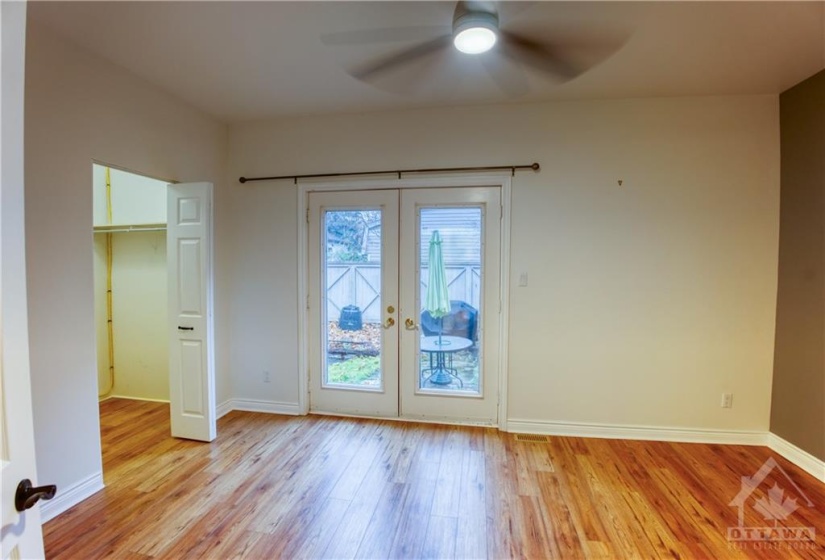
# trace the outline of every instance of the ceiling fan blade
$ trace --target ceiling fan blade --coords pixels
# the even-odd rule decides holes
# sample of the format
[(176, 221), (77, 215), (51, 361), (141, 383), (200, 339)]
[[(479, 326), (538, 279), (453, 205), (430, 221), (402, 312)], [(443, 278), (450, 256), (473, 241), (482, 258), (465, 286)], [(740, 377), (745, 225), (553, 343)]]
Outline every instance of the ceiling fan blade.
[(401, 67), (445, 48), (451, 44), (452, 39), (452, 35), (444, 35), (428, 41), (427, 41), (367, 64), (360, 66), (349, 73), (361, 81), (368, 81), (379, 76), (382, 73)]
[(574, 78), (587, 69), (565, 57), (561, 56), (559, 52), (554, 48), (513, 33), (500, 30), (502, 40), (499, 49), (501, 53), (515, 61), (526, 64), (544, 72), (555, 76), (566, 81)]
[(501, 3), (499, 2), (488, 0), (459, 0), (456, 4), (453, 16), (454, 20), (463, 15), (470, 12), (476, 13), (480, 12), (498, 15), (497, 5)]
[(504, 94), (510, 97), (520, 97), (528, 93), (529, 87), (526, 77), (520, 66), (511, 63), (505, 58), (495, 51), (491, 51), (479, 59), (482, 65)]
[(321, 35), (321, 41), (327, 46), (365, 45), (379, 43), (417, 41), (429, 40), (434, 37), (450, 33), (452, 27), (441, 25), (439, 26), (413, 26), (390, 28), (382, 28), (350, 31)]
[(528, 10), (532, 9), (535, 5), (541, 3), (536, 1), (522, 1), (509, 0), (497, 2), (497, 10), (502, 21), (508, 22)]

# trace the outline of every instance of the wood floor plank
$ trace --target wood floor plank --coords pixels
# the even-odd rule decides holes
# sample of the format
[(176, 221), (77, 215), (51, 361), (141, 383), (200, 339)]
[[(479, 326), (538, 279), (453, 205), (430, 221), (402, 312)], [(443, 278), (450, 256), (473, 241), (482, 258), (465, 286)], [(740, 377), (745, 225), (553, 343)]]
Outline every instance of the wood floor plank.
[(296, 536), (291, 539), (285, 549), (285, 557), (299, 559), (311, 559), (320, 557), (322, 553), (337, 536), (342, 522), (350, 503), (349, 501), (332, 498), (328, 498), (321, 506), (315, 516), (307, 522), (301, 521), (300, 530), (295, 532)]
[(409, 558), (436, 559), (455, 558), (455, 552), (457, 523), (457, 519), (453, 517), (443, 517), (434, 515), (429, 517), (429, 521), (426, 533), (427, 537), (422, 544), (422, 549), (420, 555)]
[(380, 455), (376, 453), (372, 462), (348, 507), (335, 538), (320, 555), (321, 558), (354, 558), (368, 529), (377, 506), (386, 488), (391, 484), (398, 484), (388, 482), (379, 476), (384, 467)]
[(437, 476), (435, 482), (436, 489), (432, 507), (431, 515), (442, 517), (458, 517), (463, 458), (467, 439), (459, 428), (452, 426), (446, 429), (444, 445), (442, 449)]
[(372, 516), (366, 524), (366, 530), (354, 558), (364, 559), (388, 558), (390, 550), (396, 536), (396, 529), (399, 524), (404, 505), (410, 488), (408, 484), (396, 483), (386, 483), (385, 489), (377, 503)]
[(455, 558), (487, 558), (487, 520), (485, 462), (485, 458), (482, 447), (471, 445), (463, 453), (459, 496), (460, 500), (456, 531)]
[(417, 461), (410, 465), (408, 472), (411, 476), (411, 481), (407, 483), (408, 489), (406, 500), (395, 528), (395, 536), (389, 552), (389, 558), (418, 558), (422, 556), (424, 545), (431, 537), (428, 533), (426, 524), (421, 521), (428, 517), (433, 508), (434, 498), (437, 491), (436, 478), (438, 470), (438, 464), (427, 464), (422, 461)]
[(512, 459), (508, 457), (505, 445), (505, 439), (492, 431), (485, 434), (484, 446), (485, 454), (485, 476), (487, 492), (485, 498), (487, 521), (487, 551), (490, 558), (524, 558), (522, 542), (514, 536), (518, 529), (514, 515), (517, 498), (517, 485), (512, 466)]
[[(612, 559), (675, 558), (680, 560), (789, 558), (811, 560), (825, 558), (825, 485), (764, 447), (731, 446), (555, 437), (541, 443), (519, 441), (512, 435), (492, 429), (317, 416), (299, 417), (233, 412), (220, 419), (218, 439), (208, 444), (170, 438), (168, 404), (110, 399), (100, 404), (105, 489), (43, 525), (47, 558), (179, 559), (456, 558), (513, 558)], [(726, 529), (739, 523), (738, 509), (729, 505), (741, 488), (743, 477), (751, 477), (772, 457), (777, 466), (754, 492), (742, 520), (748, 526), (772, 525), (751, 505), (758, 499), (768, 500), (774, 484), (798, 506), (785, 523), (816, 528), (815, 541), (782, 547), (783, 543), (729, 543)]]

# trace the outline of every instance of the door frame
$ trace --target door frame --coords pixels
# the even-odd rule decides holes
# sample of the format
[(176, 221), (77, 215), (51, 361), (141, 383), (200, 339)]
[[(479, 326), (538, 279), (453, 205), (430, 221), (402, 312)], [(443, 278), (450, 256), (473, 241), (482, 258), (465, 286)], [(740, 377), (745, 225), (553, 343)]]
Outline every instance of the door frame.
[(320, 191), (361, 191), (394, 189), (482, 187), (497, 187), (501, 189), (501, 215), (500, 226), (501, 244), (500, 299), (499, 372), (497, 413), (499, 430), (507, 431), (509, 321), (511, 202), (512, 181), (510, 171), (482, 174), (455, 174), (422, 178), (397, 178), (311, 182), (299, 184), (297, 191), (297, 229), (298, 251), (297, 281), (298, 291), (298, 327), (299, 413), (305, 415), (309, 413), (309, 359), (308, 328), (309, 323), (308, 252), (308, 231), (309, 193)]
[[(214, 322), (215, 306), (214, 302), (215, 282), (215, 236), (214, 217), (215, 213), (214, 202), (214, 181), (201, 181), (198, 183), (208, 183), (212, 185), (211, 192), (209, 196), (209, 221), (208, 234), (210, 239), (207, 271), (208, 301), (209, 299), (208, 335), (209, 339), (208, 360), (210, 364), (203, 382), (211, 387), (212, 396), (208, 405), (208, 413), (212, 418), (211, 424), (213, 435), (212, 440), (217, 436), (217, 421), (220, 416), (220, 407), (217, 401), (217, 375), (216, 371)], [(114, 169), (127, 173), (167, 183), (166, 200), (168, 206), (169, 187), (188, 183), (136, 170), (126, 166), (115, 164), (96, 158), (91, 158), (91, 164), (97, 165)], [(100, 402), (99, 383), (99, 375), (96, 370), (96, 384), (98, 388), (98, 402)], [(170, 406), (170, 422), (172, 415), (172, 395), (170, 391), (170, 397), (168, 402)], [(170, 260), (169, 253), (167, 253), (167, 270), (173, 264)], [(172, 318), (168, 318), (169, 323), (168, 336), (171, 329)], [(169, 214), (167, 205), (167, 230)], [(171, 382), (171, 370), (168, 376)], [(172, 355), (170, 346), (169, 357)], [(92, 250), (94, 249), (92, 240)]]

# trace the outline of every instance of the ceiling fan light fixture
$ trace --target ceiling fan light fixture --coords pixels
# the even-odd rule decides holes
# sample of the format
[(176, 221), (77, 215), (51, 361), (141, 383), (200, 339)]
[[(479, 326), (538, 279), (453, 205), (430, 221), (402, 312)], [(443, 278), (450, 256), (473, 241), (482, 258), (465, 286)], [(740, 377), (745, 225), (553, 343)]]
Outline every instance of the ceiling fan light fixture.
[(460, 52), (468, 54), (479, 54), (490, 50), (495, 44), (497, 40), (498, 20), (494, 14), (483, 12), (470, 12), (456, 19), (453, 28), (453, 44)]

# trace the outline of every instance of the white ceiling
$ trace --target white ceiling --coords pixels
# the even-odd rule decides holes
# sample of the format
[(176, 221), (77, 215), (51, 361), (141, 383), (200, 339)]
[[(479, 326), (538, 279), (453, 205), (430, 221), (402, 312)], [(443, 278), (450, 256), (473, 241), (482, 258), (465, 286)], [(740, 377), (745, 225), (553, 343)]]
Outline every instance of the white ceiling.
[(350, 31), (411, 26), (450, 26), (454, 2), (338, 2), (29, 2), (29, 17), (68, 39), (108, 59), (224, 121), (234, 122), (297, 114), (321, 114), (430, 106), (567, 99), (736, 94), (777, 94), (825, 67), (825, 2), (566, 2), (500, 3), (501, 28), (537, 38), (593, 44), (618, 33), (630, 36), (621, 48), (573, 80), (562, 84), (525, 67), (529, 91), (520, 97), (506, 96), (490, 77), (479, 60), (449, 50), (383, 76), (377, 87), (355, 80), (346, 70), (417, 43), (400, 41), (365, 45), (328, 46), (320, 39), (325, 35)]

